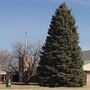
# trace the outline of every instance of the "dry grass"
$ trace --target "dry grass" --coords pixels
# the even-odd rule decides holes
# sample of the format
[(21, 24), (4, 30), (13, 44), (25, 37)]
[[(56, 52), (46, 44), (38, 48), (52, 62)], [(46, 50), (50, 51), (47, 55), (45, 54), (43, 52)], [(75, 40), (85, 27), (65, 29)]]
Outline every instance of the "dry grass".
[(23, 89), (24, 90), (90, 90), (90, 86), (87, 86), (79, 88), (80, 87), (76, 88), (72, 88), (64, 87), (53, 88), (45, 87), (41, 87), (37, 85), (13, 85), (10, 87), (6, 87), (6, 85), (4, 84), (0, 84), (0, 90), (19, 90)]

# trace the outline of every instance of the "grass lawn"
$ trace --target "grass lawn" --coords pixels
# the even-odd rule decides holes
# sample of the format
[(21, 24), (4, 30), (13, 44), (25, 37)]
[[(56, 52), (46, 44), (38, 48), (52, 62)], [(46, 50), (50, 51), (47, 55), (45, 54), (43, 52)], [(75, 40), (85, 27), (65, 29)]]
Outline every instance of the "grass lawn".
[(90, 86), (81, 87), (80, 89), (80, 87), (76, 88), (75, 88), (71, 87), (73, 88), (67, 87), (62, 87), (52, 88), (46, 87), (42, 87), (35, 85), (13, 85), (10, 87), (6, 87), (6, 85), (4, 84), (0, 84), (0, 90), (22, 90), (20, 89), (27, 90), (90, 90)]

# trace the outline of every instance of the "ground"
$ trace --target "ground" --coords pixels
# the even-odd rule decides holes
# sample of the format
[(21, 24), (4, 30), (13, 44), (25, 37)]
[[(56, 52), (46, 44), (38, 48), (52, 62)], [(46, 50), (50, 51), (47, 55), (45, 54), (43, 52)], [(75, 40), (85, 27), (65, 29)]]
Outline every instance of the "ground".
[(71, 87), (73, 88), (64, 87), (52, 88), (46, 87), (42, 87), (35, 85), (12, 85), (11, 87), (7, 87), (5, 86), (7, 85), (3, 84), (4, 85), (0, 84), (0, 90), (14, 90), (12, 89), (17, 90), (22, 90), (20, 89), (26, 90), (77, 90), (75, 89), (80, 90), (90, 90), (90, 86), (81, 87), (80, 89), (80, 87), (76, 88)]

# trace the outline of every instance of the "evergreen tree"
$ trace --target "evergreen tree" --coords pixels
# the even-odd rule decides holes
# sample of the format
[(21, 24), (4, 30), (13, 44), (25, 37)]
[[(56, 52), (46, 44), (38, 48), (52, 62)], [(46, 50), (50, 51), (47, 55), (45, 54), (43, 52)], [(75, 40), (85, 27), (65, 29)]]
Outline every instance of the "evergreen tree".
[(39, 85), (46, 86), (79, 86), (83, 86), (84, 84), (84, 72), (82, 66), (83, 68), (83, 60), (81, 59), (82, 57), (81, 50), (79, 46), (79, 37), (77, 31), (77, 26), (75, 24), (75, 20), (72, 14), (71, 15), (71, 10), (69, 9), (65, 3), (64, 3), (60, 5), (60, 6), (56, 11), (54, 16), (52, 16), (52, 19), (48, 33), (48, 35), (46, 39), (46, 42), (42, 49), (44, 50), (41, 53), (41, 58), (38, 69), (37, 69), (39, 80)]

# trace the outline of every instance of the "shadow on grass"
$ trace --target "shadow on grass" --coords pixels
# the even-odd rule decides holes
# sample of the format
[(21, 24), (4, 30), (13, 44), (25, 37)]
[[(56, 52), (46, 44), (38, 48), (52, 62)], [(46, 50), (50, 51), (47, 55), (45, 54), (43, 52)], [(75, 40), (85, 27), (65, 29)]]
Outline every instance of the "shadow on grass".
[(30, 83), (26, 84), (22, 82), (12, 82), (12, 85), (39, 85), (36, 83)]

